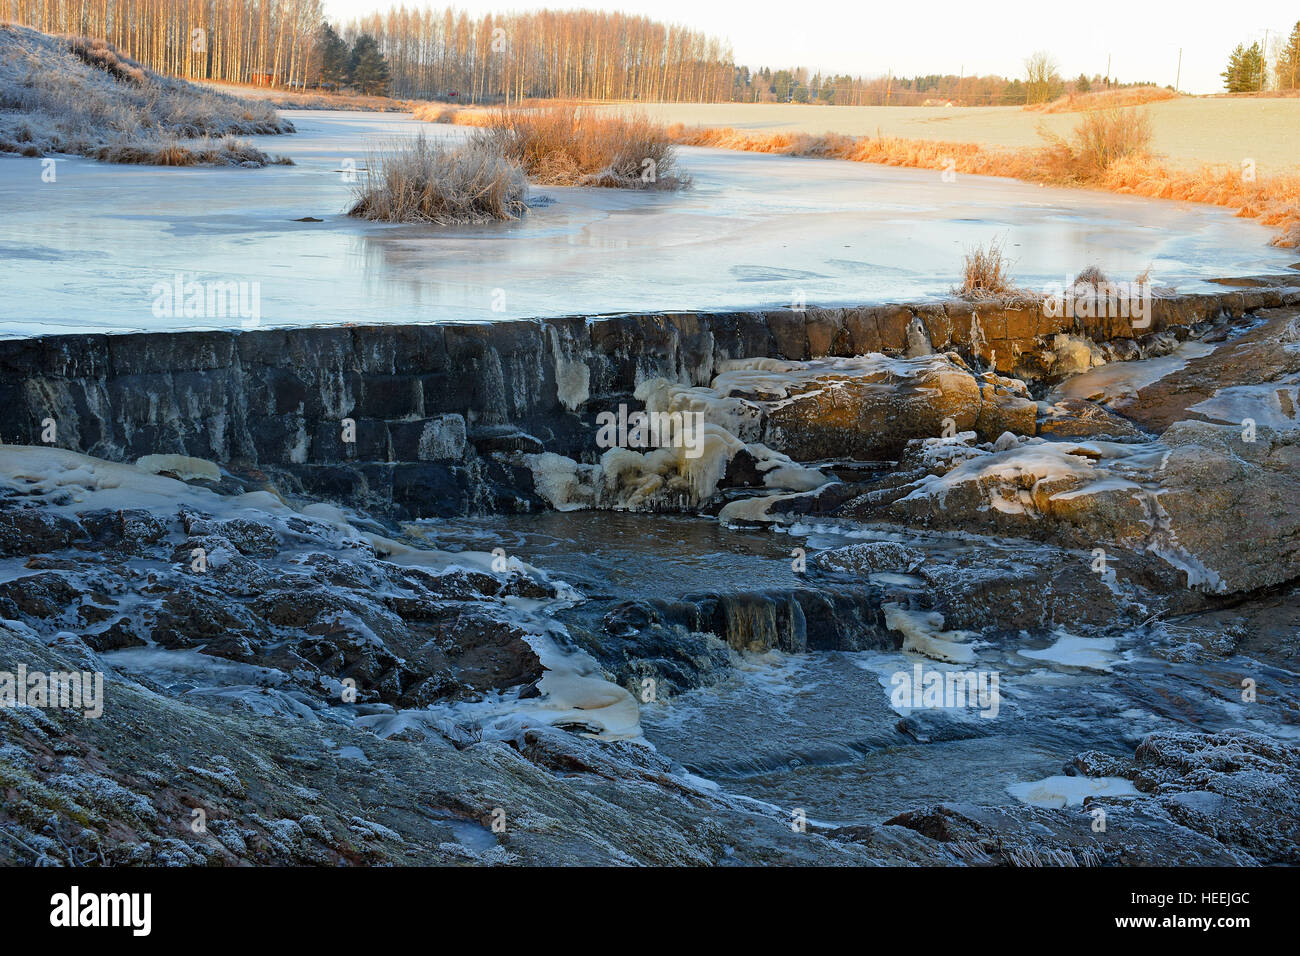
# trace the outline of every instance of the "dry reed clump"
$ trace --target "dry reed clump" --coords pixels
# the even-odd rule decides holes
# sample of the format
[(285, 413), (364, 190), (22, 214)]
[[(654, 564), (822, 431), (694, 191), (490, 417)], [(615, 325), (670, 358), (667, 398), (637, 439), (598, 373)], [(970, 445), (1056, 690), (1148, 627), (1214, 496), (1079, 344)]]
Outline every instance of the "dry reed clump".
[(119, 81), (143, 84), (147, 78), (145, 68), (137, 62), (119, 53), (102, 39), (83, 37), (74, 37), (69, 40), (69, 49), (80, 59), (89, 65), (105, 71)]
[(1061, 183), (1097, 184), (1117, 162), (1148, 155), (1152, 138), (1150, 118), (1146, 111), (1132, 108), (1113, 108), (1087, 112), (1075, 128), (1071, 139), (1067, 140), (1039, 129), (1047, 144), (1041, 154), (1044, 160), (1042, 172), (1050, 181)]
[(1037, 103), (1024, 106), (1025, 110), (1046, 113), (1081, 112), (1099, 109), (1138, 106), (1177, 98), (1181, 95), (1169, 89), (1153, 86), (1142, 86), (1080, 93), (1070, 93), (1045, 103)]
[(24, 27), (0, 26), (0, 151), (34, 155), (61, 153), (81, 155), (106, 161), (168, 165), (216, 165), (261, 166), (290, 160), (278, 159), (232, 137), (239, 135), (293, 132), (293, 126), (265, 104), (252, 103), (151, 72), (101, 40), (52, 37)]
[(537, 108), (493, 111), (487, 124), (472, 134), (471, 142), (517, 162), (532, 181), (545, 185), (568, 186), (592, 186), (639, 189), (680, 189), (690, 185), (690, 177), (676, 170), (676, 151), (664, 127), (642, 116), (630, 115), (606, 116), (584, 107), (562, 105)]
[(484, 108), (478, 107), (466, 107), (434, 102), (424, 102), (413, 107), (412, 114), (418, 120), (440, 124), (480, 127), (491, 125), (494, 111)]
[[(1085, 268), (1074, 278), (1073, 287), (1089, 287), (1096, 289), (1106, 285), (1110, 282), (1098, 266), (1093, 265)], [(1148, 266), (1148, 275), (1150, 270)]]
[(1072, 141), (1050, 136), (1044, 147), (1012, 149), (988, 147), (978, 143), (917, 140), (882, 136), (853, 138), (837, 134), (819, 136), (785, 133), (751, 133), (729, 128), (689, 127), (677, 123), (666, 128), (669, 138), (678, 145), (711, 147), (795, 156), (822, 157), (886, 165), (954, 171), (962, 174), (1002, 176), (1054, 185), (1079, 185), (1153, 198), (1200, 202), (1235, 208), (1239, 216), (1254, 218), (1281, 231), (1271, 244), (1288, 248), (1300, 246), (1300, 175), (1288, 174), (1248, 180), (1237, 168), (1209, 165), (1193, 171), (1166, 166), (1147, 151), (1150, 138), (1149, 120), (1141, 110), (1109, 110), (1082, 119)]
[(952, 288), (952, 293), (966, 298), (975, 299), (1002, 296), (1018, 292), (1011, 279), (1010, 272), (1011, 261), (1006, 257), (1004, 247), (1005, 239), (992, 239), (987, 248), (981, 245), (967, 250), (963, 262), (963, 280), (961, 286)]
[(457, 107), (435, 102), (427, 102), (415, 106), (411, 111), (414, 118), (420, 121), (443, 124), (452, 124), (461, 110)]
[(268, 165), (293, 165), (293, 160), (282, 156), (273, 157), (231, 136), (219, 141), (206, 137), (194, 142), (167, 141), (143, 144), (136, 142), (121, 141), (101, 146), (89, 155), (93, 158), (105, 162), (178, 167), (191, 166), (241, 166), (247, 168), (258, 168)]
[(398, 142), (368, 159), (365, 181), (356, 188), (356, 199), (348, 215), (376, 221), (449, 225), (519, 219), (526, 211), (527, 178), (518, 164), (486, 144), (472, 142), (450, 145), (428, 140), (423, 135)]

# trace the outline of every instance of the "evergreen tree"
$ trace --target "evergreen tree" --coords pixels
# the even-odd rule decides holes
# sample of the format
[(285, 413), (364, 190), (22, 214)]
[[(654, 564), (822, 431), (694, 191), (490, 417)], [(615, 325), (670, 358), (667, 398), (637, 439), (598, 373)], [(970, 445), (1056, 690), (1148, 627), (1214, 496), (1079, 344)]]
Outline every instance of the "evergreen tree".
[(321, 25), (317, 40), (320, 58), (319, 83), (337, 88), (347, 83), (349, 68), (349, 52), (346, 44), (327, 21)]
[(378, 43), (370, 34), (360, 34), (354, 43), (348, 65), (349, 78), (352, 85), (361, 93), (371, 95), (382, 95), (387, 92), (390, 81), (390, 73), (388, 64), (380, 51)]
[(792, 73), (788, 70), (779, 70), (774, 74), (772, 84), (772, 91), (775, 95), (778, 102), (788, 102), (794, 85), (796, 81)]
[(1260, 45), (1257, 41), (1248, 48), (1239, 43), (1231, 54), (1227, 69), (1222, 74), (1226, 90), (1231, 93), (1259, 91), (1262, 87), (1264, 71), (1264, 55)]

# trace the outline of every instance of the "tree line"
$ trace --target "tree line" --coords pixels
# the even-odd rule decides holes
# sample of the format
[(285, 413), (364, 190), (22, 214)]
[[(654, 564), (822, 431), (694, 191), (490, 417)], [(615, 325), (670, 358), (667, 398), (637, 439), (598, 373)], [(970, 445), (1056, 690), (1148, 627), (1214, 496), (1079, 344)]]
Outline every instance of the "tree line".
[(412, 98), (454, 98), (474, 102), (540, 97), (702, 101), (729, 99), (735, 73), (730, 49), (718, 39), (687, 28), (620, 13), (543, 11), (472, 18), (462, 11), (396, 8), (351, 21), (338, 33), (326, 22), (320, 0), (0, 0), (0, 12), (8, 22), (25, 24), (49, 33), (100, 37), (152, 69), (185, 78), (309, 87), (345, 85)]
[(47, 33), (82, 35), (104, 39), (130, 57), (159, 72), (190, 79), (212, 79), (246, 83), (266, 79), (281, 84), (307, 85), (315, 64), (320, 26), (324, 19), (320, 0), (57, 0), (0, 0), (0, 8), (8, 22), (25, 24)]
[(1297, 22), (1285, 41), (1275, 41), (1267, 51), (1264, 44), (1258, 41), (1248, 45), (1238, 44), (1231, 53), (1227, 67), (1222, 74), (1225, 89), (1230, 93), (1259, 92), (1271, 89), (1281, 91), (1300, 89), (1300, 22)]
[(709, 101), (730, 99), (734, 71), (731, 50), (718, 39), (688, 28), (621, 13), (548, 10), (472, 17), (462, 11), (397, 7), (349, 22), (342, 31), (345, 38), (368, 35), (376, 39), (390, 67), (394, 95), (418, 98), (453, 98), (469, 101), (557, 97), (568, 98), (662, 101)]
[[(736, 63), (727, 44), (699, 31), (635, 15), (593, 11), (539, 11), (475, 17), (453, 9), (395, 7), (334, 27), (325, 18), (321, 0), (0, 0), (0, 15), (47, 32), (100, 37), (156, 71), (182, 77), (305, 88), (343, 89), (408, 98), (479, 102), (549, 98), (692, 102), (779, 102), (843, 105), (1023, 105), (1114, 80), (1097, 77), (1063, 82), (1050, 62), (1029, 59), (1024, 78), (944, 74), (872, 77), (825, 74), (798, 67), (754, 70)], [(1278, 82), (1300, 62), (1300, 34), (1292, 34), (1290, 59), (1277, 58)], [(1242, 62), (1235, 72), (1248, 79), (1261, 71), (1242, 47)]]

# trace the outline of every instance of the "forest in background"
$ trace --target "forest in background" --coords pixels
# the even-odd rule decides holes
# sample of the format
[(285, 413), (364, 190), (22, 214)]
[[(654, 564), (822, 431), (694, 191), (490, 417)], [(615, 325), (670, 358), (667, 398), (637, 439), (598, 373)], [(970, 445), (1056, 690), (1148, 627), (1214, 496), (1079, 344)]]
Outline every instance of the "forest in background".
[[(477, 17), (452, 9), (394, 7), (339, 25), (328, 24), (320, 0), (0, 0), (0, 18), (51, 33), (99, 37), (154, 70), (181, 77), (304, 89), (348, 87), (405, 98), (479, 103), (545, 98), (686, 102), (780, 102), (843, 105), (1025, 105), (1062, 95), (1132, 84), (1097, 75), (1065, 80), (1058, 75), (1034, 76), (1031, 56), (1023, 78), (937, 74), (910, 77), (830, 75), (805, 68), (754, 69), (736, 63), (730, 47), (720, 39), (686, 27), (623, 13), (543, 10)], [(1299, 30), (1266, 52), (1242, 45), (1234, 53), (1224, 83), (1228, 91), (1295, 88), (1300, 49)]]

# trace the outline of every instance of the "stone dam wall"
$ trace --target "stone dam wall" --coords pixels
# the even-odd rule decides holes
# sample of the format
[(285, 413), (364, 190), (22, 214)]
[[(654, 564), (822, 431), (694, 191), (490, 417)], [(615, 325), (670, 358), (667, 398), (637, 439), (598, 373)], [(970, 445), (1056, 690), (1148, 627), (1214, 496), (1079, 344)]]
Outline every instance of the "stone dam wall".
[[(1247, 280), (1222, 292), (1155, 298), (1149, 328), (1134, 329), (1130, 320), (1053, 317), (1032, 301), (947, 302), (834, 309), (616, 315), (473, 324), (333, 326), (285, 329), (58, 335), (0, 341), (0, 439), (9, 444), (41, 444), (43, 422), (54, 419), (58, 446), (121, 462), (159, 453), (208, 458), (234, 470), (265, 475), (285, 490), (353, 503), (401, 518), (540, 508), (530, 473), (512, 453), (551, 451), (586, 462), (599, 457), (593, 439), (596, 413), (629, 403), (637, 383), (657, 375), (686, 384), (707, 385), (724, 360), (757, 357), (799, 360), (879, 352), (903, 354), (922, 337), (934, 351), (955, 350), (970, 364), (1032, 379), (1042, 377), (1035, 358), (1055, 334), (1073, 334), (1099, 342), (1125, 343), (1151, 337), (1270, 307), (1300, 303), (1300, 276)], [(355, 423), (355, 441), (344, 442), (344, 418)]]

